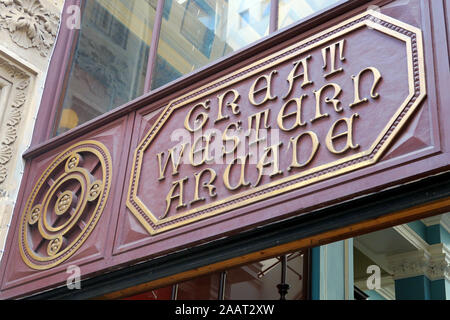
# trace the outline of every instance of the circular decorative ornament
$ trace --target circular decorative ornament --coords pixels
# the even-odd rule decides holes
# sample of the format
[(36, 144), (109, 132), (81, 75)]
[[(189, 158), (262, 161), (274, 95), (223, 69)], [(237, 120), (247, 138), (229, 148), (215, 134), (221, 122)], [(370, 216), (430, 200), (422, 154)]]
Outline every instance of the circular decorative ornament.
[(52, 268), (62, 263), (74, 254), (88, 238), (98, 222), (105, 207), (110, 189), (112, 177), (112, 163), (110, 154), (104, 145), (96, 141), (89, 140), (75, 144), (57, 156), (53, 161), (44, 171), (33, 188), (23, 211), (20, 222), (19, 245), (21, 255), (25, 263), (30, 267), (37, 270), (44, 270)]

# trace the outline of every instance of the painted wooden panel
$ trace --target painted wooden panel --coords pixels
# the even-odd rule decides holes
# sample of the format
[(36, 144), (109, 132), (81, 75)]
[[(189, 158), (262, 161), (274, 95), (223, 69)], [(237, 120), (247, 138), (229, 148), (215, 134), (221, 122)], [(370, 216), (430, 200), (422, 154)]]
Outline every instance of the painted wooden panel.
[(0, 270), (2, 298), (22, 296), (64, 284), (68, 277), (67, 268), (72, 265), (80, 266), (82, 277), (90, 277), (110, 270), (128, 266), (173, 252), (296, 216), (448, 170), (450, 161), (450, 134), (444, 120), (450, 118), (450, 110), (442, 104), (448, 76), (439, 71), (435, 57), (449, 54), (445, 45), (435, 45), (446, 25), (431, 20), (429, 3), (416, 0), (404, 5), (402, 1), (393, 1), (378, 11), (355, 10), (316, 28), (267, 47), (252, 58), (240, 53), (245, 59), (214, 74), (201, 78), (202, 71), (187, 79), (173, 85), (166, 95), (150, 94), (139, 100), (41, 145), (34, 146), (27, 154), (26, 181), (22, 184), (20, 201), (16, 207), (6, 253)]

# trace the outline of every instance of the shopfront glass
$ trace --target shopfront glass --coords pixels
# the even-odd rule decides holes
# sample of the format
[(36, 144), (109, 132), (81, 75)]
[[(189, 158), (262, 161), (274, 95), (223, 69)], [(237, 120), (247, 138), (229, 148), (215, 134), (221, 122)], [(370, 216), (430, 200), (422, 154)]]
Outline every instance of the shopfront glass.
[(152, 90), (159, 87), (245, 46), (269, 34), (270, 0), (252, 0), (248, 1), (234, 0), (170, 0), (165, 2), (156, 62), (152, 84)]
[(136, 0), (87, 0), (83, 9), (81, 24), (67, 79), (66, 91), (63, 97), (62, 108), (56, 118), (55, 136), (60, 134), (111, 110), (143, 94), (151, 38), (154, 21), (157, 0), (148, 1)]
[[(257, 41), (277, 30), (336, 4), (338, 0), (322, 0), (318, 1), (306, 0), (297, 1), (281, 0), (277, 3), (270, 0), (164, 0), (161, 16), (157, 14), (158, 0), (84, 0), (82, 4), (81, 27), (72, 46), (71, 60), (68, 66), (63, 92), (59, 100), (59, 108), (55, 114), (53, 135), (57, 136), (84, 123), (127, 103), (136, 98), (143, 95), (145, 90), (155, 90), (183, 76), (191, 73)], [(278, 10), (278, 25), (271, 26), (271, 15), (275, 15)], [(157, 22), (160, 32), (152, 32)], [(154, 58), (150, 53), (154, 50)]]
[(308, 259), (302, 250), (285, 255), (287, 264), (282, 264), (282, 257), (276, 257), (215, 273), (201, 276), (175, 285), (133, 296), (126, 299), (145, 300), (216, 300), (220, 298), (226, 300), (280, 300), (280, 284), (286, 284), (288, 289), (285, 300), (450, 300), (450, 235), (449, 231), (450, 213), (448, 213), (376, 231), (311, 249), (311, 255)]
[(278, 28), (280, 29), (288, 26), (295, 22), (305, 18), (316, 12), (323, 10), (334, 4), (339, 2), (341, 0), (280, 0), (278, 10)]

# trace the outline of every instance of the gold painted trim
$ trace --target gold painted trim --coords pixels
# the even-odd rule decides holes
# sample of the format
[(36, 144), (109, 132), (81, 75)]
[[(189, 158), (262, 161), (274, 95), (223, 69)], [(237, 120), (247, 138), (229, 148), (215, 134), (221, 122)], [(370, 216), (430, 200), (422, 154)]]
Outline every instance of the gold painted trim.
[[(107, 202), (111, 185), (112, 178), (112, 161), (111, 156), (107, 148), (102, 143), (92, 140), (87, 140), (74, 144), (56, 156), (49, 166), (44, 170), (34, 186), (28, 198), (20, 220), (20, 225), (18, 241), (19, 243), (20, 254), (23, 260), (30, 268), (38, 270), (44, 270), (52, 268), (60, 264), (72, 256), (83, 244), (86, 241), (100, 219)], [(102, 190), (103, 199), (98, 201), (89, 220), (86, 222), (86, 226), (74, 240), (63, 250), (54, 255), (50, 255), (47, 257), (37, 256), (29, 246), (29, 242), (27, 228), (31, 212), (38, 206), (41, 210), (41, 219), (44, 218), (45, 206), (47, 201), (48, 195), (44, 196), (42, 203), (36, 206), (34, 202), (39, 192), (48, 179), (51, 175), (54, 169), (64, 163), (65, 173), (70, 175), (62, 179), (57, 179), (49, 189), (52, 195), (54, 192), (53, 187), (61, 184), (76, 172), (83, 175), (77, 168), (68, 168), (68, 162), (74, 154), (80, 152), (88, 152), (93, 153), (97, 157), (101, 164), (102, 176), (105, 183)], [(91, 181), (88, 176), (84, 176), (88, 185), (83, 188), (86, 194), (95, 182)], [(83, 209), (89, 200), (87, 193), (81, 200), (81, 208), (76, 209)], [(76, 218), (71, 218), (70, 226), (74, 225)], [(53, 240), (59, 237), (57, 235), (46, 240)], [(74, 216), (82, 215), (82, 213), (75, 213)], [(78, 176), (76, 179), (80, 181)], [(39, 229), (43, 226), (39, 225)]]
[[(128, 208), (146, 229), (152, 235), (176, 228), (209, 217), (263, 200), (336, 176), (368, 166), (377, 162), (400, 130), (426, 96), (422, 35), (421, 30), (375, 11), (371, 10), (360, 14), (337, 25), (247, 66), (171, 101), (139, 144), (134, 153), (132, 170), (126, 204)], [(137, 194), (144, 152), (170, 117), (173, 112), (189, 103), (243, 80), (330, 41), (362, 27), (369, 27), (402, 41), (406, 43), (408, 72), (409, 94), (405, 100), (369, 149), (358, 154), (316, 167), (311, 169), (237, 194), (179, 214), (158, 220), (140, 199)], [(336, 170), (278, 189), (264, 192), (279, 185), (296, 180), (329, 168), (337, 168)], [(210, 212), (177, 222), (175, 220), (215, 207)], [(306, 44), (322, 37), (324, 38), (309, 45)], [(166, 226), (158, 227), (169, 222), (174, 222)], [(248, 198), (241, 201), (237, 200), (244, 197)], [(400, 29), (406, 31), (401, 34)], [(416, 88), (416, 81), (420, 85)], [(418, 74), (418, 80), (414, 79)], [(360, 159), (364, 161), (356, 162)]]

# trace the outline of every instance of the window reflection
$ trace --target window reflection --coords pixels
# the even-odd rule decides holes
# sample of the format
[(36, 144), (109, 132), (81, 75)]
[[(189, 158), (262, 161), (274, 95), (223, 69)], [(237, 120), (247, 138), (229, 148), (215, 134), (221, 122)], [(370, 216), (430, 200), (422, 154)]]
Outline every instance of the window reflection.
[(219, 285), (220, 277), (220, 273), (216, 273), (212, 274), (206, 275), (178, 284), (178, 289), (177, 300), (217, 300), (218, 296)]
[(353, 240), (353, 278), (355, 286), (366, 295), (368, 300), (449, 300), (450, 296), (449, 288), (448, 273), (450, 266), (448, 256), (448, 250), (450, 243), (450, 234), (446, 224), (450, 217), (450, 213), (445, 213), (400, 225), (357, 236)]
[(60, 134), (68, 130), (133, 99), (142, 94), (147, 66), (149, 50), (157, 0), (146, 1), (138, 0), (86, 0), (83, 12), (81, 28), (74, 53), (71, 67), (68, 76), (62, 111), (57, 118), (56, 135)]
[(278, 28), (282, 28), (287, 26), (316, 12), (324, 9), (340, 1), (341, 0), (279, 0)]
[[(276, 257), (245, 265), (226, 270), (226, 276), (222, 278), (220, 272), (205, 275), (171, 286), (154, 290), (126, 298), (128, 300), (166, 300), (172, 297), (177, 300), (218, 300), (220, 295), (226, 300), (280, 300), (280, 295), (278, 287), (282, 278), (282, 268), (281, 257)], [(287, 264), (285, 270), (286, 274), (285, 283), (289, 285), (288, 292), (286, 296), (287, 300), (305, 300), (307, 295), (306, 288), (305, 267), (308, 262), (304, 252), (293, 252), (286, 255)], [(219, 293), (221, 286), (221, 282), (223, 291)]]
[[(225, 300), (280, 300), (280, 294), (277, 287), (280, 283), (281, 279), (282, 269), (281, 259), (277, 257), (261, 261), (230, 269), (226, 271), (226, 279), (224, 285), (224, 296)], [(179, 284), (177, 300), (217, 300), (219, 295), (220, 273), (214, 273), (196, 278)], [(300, 252), (294, 252), (287, 255), (286, 282), (290, 287), (286, 296), (286, 300), (300, 300), (305, 299), (306, 295), (304, 288), (304, 253)]]
[(172, 291), (172, 286), (167, 287), (153, 290), (136, 295), (122, 299), (125, 300), (169, 300), (171, 299)]
[(270, 15), (270, 0), (169, 0), (165, 0), (164, 13), (158, 47), (156, 64), (152, 81), (152, 89), (157, 88), (177, 78), (251, 43), (268, 34)]
[[(225, 297), (231, 300), (280, 300), (280, 295), (277, 286), (280, 282), (281, 278), (281, 263), (280, 258), (274, 258), (232, 269), (227, 272), (227, 277)], [(300, 252), (296, 252), (287, 255), (286, 283), (290, 286), (286, 298), (288, 300), (298, 300), (305, 299), (306, 292), (303, 289), (303, 259), (304, 255)]]
[[(64, 85), (61, 108), (55, 116), (54, 135), (58, 135), (130, 101), (143, 94), (144, 90), (152, 33), (158, 0), (85, 0), (84, 4), (82, 22), (71, 57), (71, 62)], [(269, 26), (271, 7), (271, 0), (165, 0), (162, 15), (162, 22), (152, 76), (151, 89), (155, 89), (237, 50), (269, 34)], [(284, 27), (317, 11), (327, 8), (340, 0), (279, 0), (279, 28)]]

